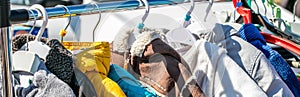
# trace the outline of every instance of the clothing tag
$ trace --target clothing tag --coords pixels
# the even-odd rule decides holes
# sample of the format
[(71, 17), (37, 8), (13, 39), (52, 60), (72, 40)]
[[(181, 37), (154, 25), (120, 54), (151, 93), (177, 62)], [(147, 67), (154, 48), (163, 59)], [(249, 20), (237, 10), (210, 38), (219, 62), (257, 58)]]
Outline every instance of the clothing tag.
[(25, 87), (25, 88), (29, 86), (30, 85), (30, 81), (33, 77), (34, 76), (24, 75), (20, 75), (20, 85), (21, 87)]

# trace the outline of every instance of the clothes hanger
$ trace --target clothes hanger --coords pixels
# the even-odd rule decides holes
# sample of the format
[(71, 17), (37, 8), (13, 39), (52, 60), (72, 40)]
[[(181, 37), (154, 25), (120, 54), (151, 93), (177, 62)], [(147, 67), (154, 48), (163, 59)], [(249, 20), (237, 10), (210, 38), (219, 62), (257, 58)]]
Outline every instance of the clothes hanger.
[[(35, 9), (40, 13), (41, 13), (43, 17), (43, 21), (42, 26), (39, 31), (34, 41), (32, 41), (28, 42), (28, 49), (30, 52), (34, 52), (35, 53), (41, 58), (45, 60), (47, 55), (48, 55), (48, 51), (50, 50), (50, 47), (45, 44), (41, 42), (40, 43), (40, 38), (41, 38), (47, 25), (48, 21), (48, 16), (45, 8), (42, 6), (38, 4), (35, 4), (31, 6), (31, 9)], [(23, 48), (23, 49), (27, 47), (26, 45), (23, 45), (21, 49)]]
[(150, 8), (149, 4), (147, 0), (136, 0), (138, 1), (140, 5), (138, 6), (140, 6), (144, 5), (145, 7), (145, 12), (142, 18), (142, 21), (136, 25), (138, 26), (134, 28), (132, 34), (131, 32), (128, 41), (127, 49), (129, 49), (138, 36), (139, 35), (141, 34), (141, 31), (144, 27), (144, 23), (149, 14), (150, 10)]
[(69, 18), (68, 24), (67, 24), (65, 28), (61, 30), (59, 34), (61, 37), (61, 42), (63, 42), (63, 38), (67, 33), (67, 31), (66, 31), (70, 24), (72, 19), (72, 15), (70, 11), (66, 6), (62, 5), (59, 5), (55, 7), (59, 7), (62, 6), (64, 9), (66, 13), (64, 14), (69, 14), (68, 18)]
[[(300, 55), (300, 47), (296, 44), (290, 41), (279, 37), (274, 35), (263, 32), (260, 33), (264, 36), (265, 40), (269, 43), (272, 43), (282, 47), (290, 51), (296, 53), (294, 54)], [(250, 9), (246, 8), (245, 9), (242, 5), (244, 4), (240, 1), (238, 3), (238, 0), (234, 0), (232, 1), (234, 5), (237, 10), (238, 13), (243, 17), (245, 25), (246, 24), (252, 23), (251, 20), (253, 18), (250, 18), (252, 14), (251, 15)]]
[(179, 26), (179, 27), (172, 30), (167, 33), (166, 34), (166, 35), (168, 42), (182, 43), (188, 45), (192, 45), (194, 44), (196, 40), (195, 38), (190, 31), (185, 28), (190, 24), (191, 24), (190, 18), (191, 20), (191, 14), (194, 8), (195, 4), (194, 0), (190, 0), (191, 6), (187, 13), (186, 13), (184, 21), (182, 26)]
[(297, 3), (298, 5), (298, 0), (296, 0), (296, 1), (293, 7), (294, 7), (293, 12), (293, 22), (295, 22), (296, 13)]
[[(12, 54), (12, 62), (13, 70), (19, 70), (31, 72), (33, 73), (37, 71), (40, 64), (42, 64), (42, 61), (38, 55), (33, 52), (28, 51), (28, 43), (29, 39), (28, 38), (29, 36), (27, 36), (26, 42), (27, 40), (25, 51), (16, 51), (16, 52)], [(30, 36), (32, 32), (36, 24), (36, 19), (35, 15), (33, 15), (34, 19), (33, 25), (30, 31), (29, 30), (29, 34)], [(29, 9), (28, 12), (31, 12), (29, 13), (34, 14), (34, 12), (33, 11)], [(25, 60), (27, 61), (24, 61)]]
[(96, 7), (99, 13), (99, 18), (93, 30), (93, 42), (95, 42), (95, 32), (97, 28), (100, 23), (101, 19), (101, 11), (98, 5), (96, 4), (94, 4)]
[[(261, 15), (261, 14), (258, 13), (258, 14), (253, 11), (246, 3), (248, 1), (243, 0), (240, 0), (241, 4), (240, 6), (243, 6), (239, 9), (247, 8), (250, 12), (250, 15), (249, 19), (251, 19), (253, 24), (258, 24), (263, 26), (275, 34), (281, 37), (291, 41), (297, 44), (300, 44), (300, 40), (298, 39), (294, 36), (289, 34), (282, 31), (278, 28), (273, 25), (266, 17)], [(238, 0), (234, 0), (232, 1), (232, 3), (233, 1), (235, 8), (237, 4), (236, 4)]]
[(92, 42), (70, 42), (72, 41), (68, 42), (62, 42), (62, 43), (64, 46), (65, 47), (69, 50), (72, 51), (73, 54), (76, 54), (83, 51), (90, 50), (87, 48), (95, 49), (95, 45), (96, 46), (107, 42), (95, 42), (95, 36), (96, 30), (100, 23), (101, 19), (101, 12), (100, 7), (96, 4), (93, 5), (97, 8), (97, 9), (99, 13), (99, 18), (93, 30), (93, 38)]
[(207, 17), (212, 7), (214, 0), (209, 0), (209, 4), (206, 9), (206, 14), (204, 18), (204, 22), (206, 22)]
[(291, 31), (294, 32), (298, 32), (299, 34), (300, 30), (300, 27), (299, 29), (300, 23), (298, 22), (296, 22), (296, 11), (297, 5), (299, 0), (296, 0), (295, 4), (294, 5), (293, 16), (294, 14), (293, 18), (293, 22), (291, 22), (289, 23), (291, 27)]

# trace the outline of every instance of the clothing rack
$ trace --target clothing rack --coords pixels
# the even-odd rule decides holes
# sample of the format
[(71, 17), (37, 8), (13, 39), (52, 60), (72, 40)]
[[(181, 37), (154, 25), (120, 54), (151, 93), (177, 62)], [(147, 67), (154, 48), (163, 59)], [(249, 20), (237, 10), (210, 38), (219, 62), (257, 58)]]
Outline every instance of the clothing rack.
[[(100, 9), (101, 12), (107, 12), (121, 10), (127, 10), (136, 9), (140, 7), (140, 2), (137, 0), (131, 0), (129, 1), (117, 1), (111, 2), (97, 3), (98, 7), (99, 5), (99, 10), (98, 9), (95, 4), (86, 4), (80, 5), (66, 6), (69, 10), (72, 15), (72, 16), (87, 15), (98, 13)], [(41, 19), (43, 17), (37, 14), (39, 13), (35, 10), (32, 10), (34, 14), (28, 12), (28, 9), (18, 9), (16, 10), (12, 10), (11, 13), (10, 19), (13, 25), (14, 24), (19, 23), (23, 23), (34, 19), (34, 15), (37, 19)], [(60, 17), (66, 14), (68, 14), (69, 13), (65, 11), (64, 7), (53, 7), (49, 8), (46, 8), (46, 10), (48, 14), (49, 19), (54, 18)], [(149, 0), (148, 2), (150, 6), (163, 5), (170, 4), (174, 4), (183, 3), (184, 0)]]
[[(32, 9), (33, 13), (28, 12), (29, 9), (22, 9), (10, 10), (10, 0), (0, 0), (0, 28), (1, 26), (0, 35), (0, 50), (2, 63), (1, 64), (1, 70), (3, 82), (2, 81), (3, 91), (3, 96), (6, 97), (12, 97), (13, 95), (12, 84), (12, 75), (11, 56), (12, 54), (10, 38), (10, 31), (9, 26), (10, 28), (11, 24), (24, 23), (28, 21), (33, 20), (35, 16), (38, 20), (42, 18), (42, 16), (38, 14), (37, 10), (33, 10)], [(123, 1), (111, 2), (97, 3), (98, 7), (99, 5), (99, 10), (98, 9), (95, 4), (88, 4), (80, 5), (66, 6), (69, 10), (73, 17), (74, 16), (87, 15), (100, 13), (98, 11), (104, 12), (122, 10), (127, 10), (139, 8), (140, 4), (141, 3), (136, 0), (133, 0), (129, 1)], [(70, 12), (65, 12), (65, 11), (64, 7), (49, 7), (51, 8), (46, 8), (46, 9), (49, 19), (54, 18), (63, 18), (61, 17)], [(148, 2), (150, 6), (165, 5), (169, 5), (174, 4), (183, 3), (184, 0), (149, 0)]]

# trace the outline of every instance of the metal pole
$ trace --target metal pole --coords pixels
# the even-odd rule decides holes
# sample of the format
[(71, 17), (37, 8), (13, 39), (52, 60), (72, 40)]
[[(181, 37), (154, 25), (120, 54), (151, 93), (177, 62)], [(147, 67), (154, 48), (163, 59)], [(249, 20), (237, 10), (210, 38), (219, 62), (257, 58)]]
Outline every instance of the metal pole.
[(10, 13), (10, 1), (8, 0), (0, 0), (0, 37), (0, 49), (1, 57), (0, 57), (2, 62), (1, 63), (2, 82), (3, 92), (2, 90), (3, 95), (1, 96), (6, 97), (12, 97), (13, 95), (12, 89), (12, 85), (11, 64), (11, 51), (10, 40), (9, 29), (10, 23), (9, 19)]
[[(139, 2), (136, 0), (133, 0), (129, 1), (122, 1), (110, 2), (98, 3), (99, 9), (95, 6), (95, 4), (89, 4), (79, 5), (67, 6), (67, 7), (72, 15), (72, 16), (77, 15), (75, 16), (83, 15), (98, 14), (99, 12), (99, 10), (103, 13), (108, 12), (122, 10), (129, 10), (139, 8)], [(39, 13), (35, 10), (32, 10), (34, 14), (28, 12), (26, 9), (16, 9), (18, 10), (13, 10), (12, 9), (10, 18), (12, 23), (12, 24), (23, 23), (34, 19), (34, 15), (37, 19), (41, 19), (43, 17), (40, 15), (37, 14)], [(48, 12), (48, 19), (60, 17), (64, 15), (65, 15), (65, 8), (63, 7), (49, 7), (51, 8), (46, 8), (47, 14)], [(160, 5), (173, 4), (183, 3), (183, 0), (182, 1), (178, 0), (151, 0), (150, 2), (149, 0), (149, 5), (152, 6)]]

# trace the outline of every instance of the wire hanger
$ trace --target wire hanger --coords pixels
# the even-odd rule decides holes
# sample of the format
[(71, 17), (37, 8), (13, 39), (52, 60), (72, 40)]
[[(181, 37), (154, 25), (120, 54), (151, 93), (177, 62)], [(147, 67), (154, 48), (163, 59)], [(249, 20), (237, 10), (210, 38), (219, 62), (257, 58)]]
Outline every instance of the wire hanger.
[[(48, 21), (48, 16), (45, 8), (42, 6), (38, 4), (35, 4), (30, 7), (31, 9), (35, 9), (39, 12), (38, 13), (42, 14), (43, 18), (43, 22), (41, 27), (34, 41), (32, 41), (28, 42), (28, 50), (35, 53), (40, 57), (44, 59), (46, 59), (47, 54), (48, 56), (48, 52), (50, 49), (50, 47), (45, 44), (41, 42), (40, 43), (40, 38), (41, 38), (47, 25)], [(23, 45), (22, 48), (26, 48), (27, 46), (25, 45)]]
[(68, 23), (65, 28), (61, 30), (59, 34), (61, 37), (61, 42), (63, 42), (63, 38), (67, 33), (67, 31), (66, 31), (70, 24), (72, 19), (72, 15), (69, 9), (67, 9), (69, 8), (63, 5), (58, 5), (60, 6), (56, 6), (58, 7), (62, 6), (64, 9), (66, 13), (64, 14), (69, 14), (68, 19)]
[(100, 7), (96, 4), (94, 4), (96, 7), (99, 13), (99, 18), (93, 30), (93, 42), (95, 42), (95, 32), (97, 28), (100, 23), (101, 19), (101, 12)]
[(195, 4), (194, 0), (190, 0), (191, 6), (187, 13), (186, 13), (183, 25), (184, 29), (185, 28), (191, 23), (190, 20), (191, 18), (191, 14), (194, 9)]
[[(27, 51), (29, 50), (28, 47), (29, 36), (32, 32), (35, 27), (36, 23), (36, 16), (35, 16), (33, 11), (29, 9), (28, 12), (31, 12), (29, 13), (33, 14), (34, 19), (32, 28), (31, 29), (29, 32), (29, 35), (26, 37), (26, 42), (27, 40), (25, 51), (16, 51), (16, 52), (12, 54), (12, 62), (13, 70), (21, 70), (31, 72), (33, 73), (37, 71), (39, 66), (42, 61), (38, 55), (33, 52)], [(23, 61), (26, 60), (26, 62)]]
[[(32, 10), (28, 10), (28, 13), (29, 11), (32, 15), (33, 14), (34, 19), (32, 28), (31, 29), (29, 32), (29, 35), (32, 35), (32, 33), (34, 29), (36, 24), (36, 19), (37, 21), (35, 14), (34, 16), (34, 12)], [(28, 51), (28, 47), (29, 37), (30, 36), (27, 36), (26, 41), (26, 46), (25, 50)]]
[(141, 22), (137, 24), (137, 28), (136, 26), (131, 34), (130, 32), (130, 37), (132, 38), (129, 38), (128, 43), (127, 49), (128, 47), (129, 49), (138, 36), (139, 35), (142, 33), (140, 32), (144, 27), (144, 23), (149, 14), (150, 10), (150, 7), (147, 0), (138, 0), (138, 1), (140, 5), (138, 6), (142, 6), (144, 3), (145, 7), (145, 12), (142, 18), (142, 21)]
[(293, 22), (295, 22), (296, 13), (297, 3), (298, 5), (298, 0), (296, 0), (296, 1), (293, 7), (294, 7), (293, 12), (293, 16), (294, 14), (293, 18)]
[(206, 20), (211, 9), (213, 4), (214, 0), (209, 0), (209, 4), (206, 9), (206, 14), (204, 18), (204, 22), (206, 22)]
[(141, 24), (140, 22), (137, 27), (139, 30), (143, 29), (144, 25), (144, 22), (148, 16), (150, 11), (150, 7), (147, 0), (138, 0), (140, 3), (140, 5), (142, 1), (143, 3), (141, 4), (144, 4), (146, 9), (146, 10), (142, 18)]

